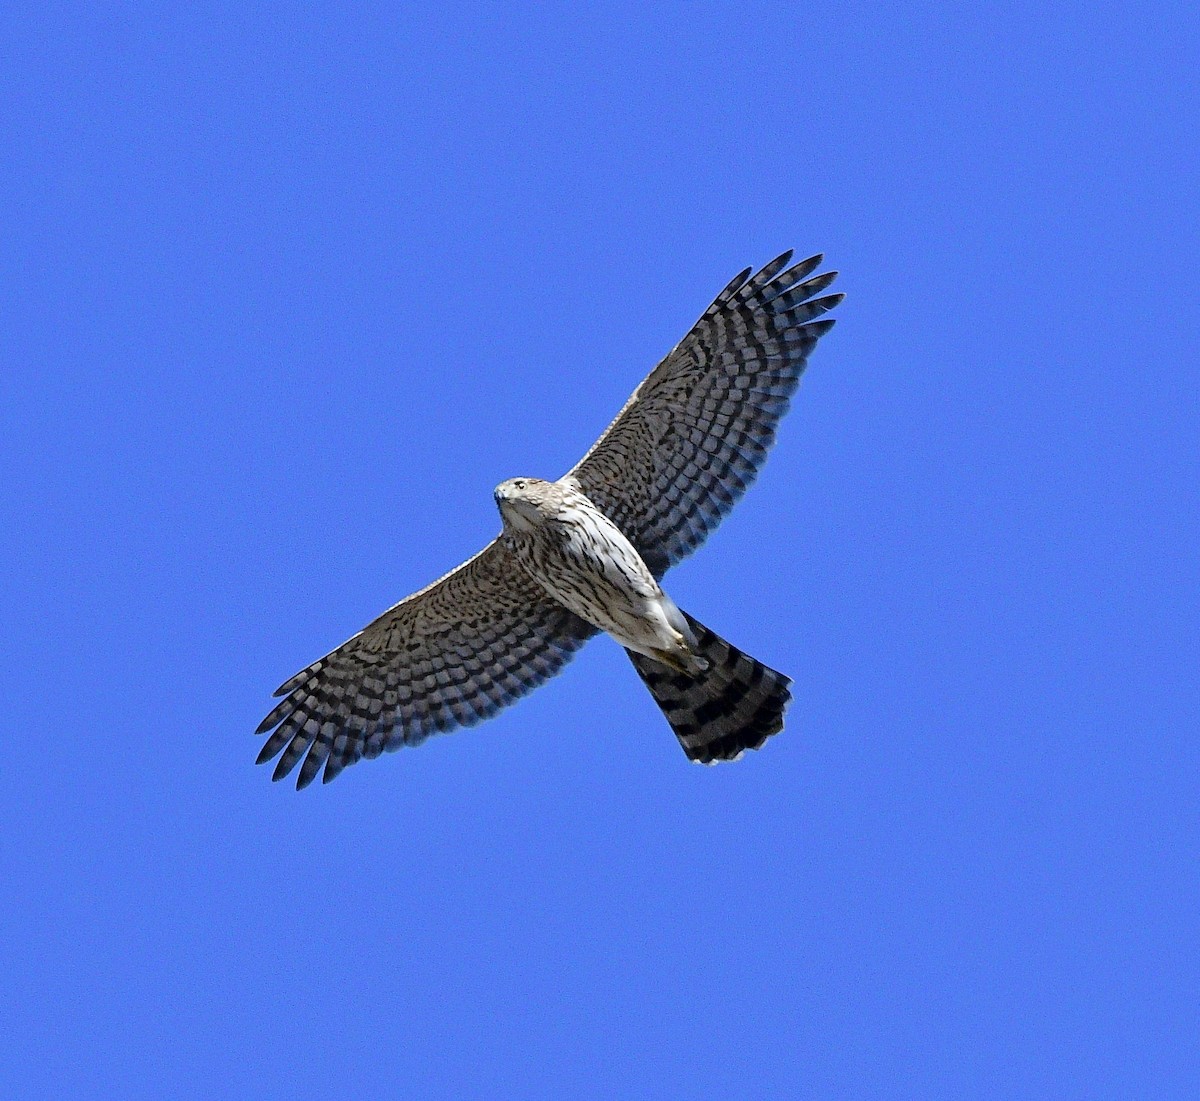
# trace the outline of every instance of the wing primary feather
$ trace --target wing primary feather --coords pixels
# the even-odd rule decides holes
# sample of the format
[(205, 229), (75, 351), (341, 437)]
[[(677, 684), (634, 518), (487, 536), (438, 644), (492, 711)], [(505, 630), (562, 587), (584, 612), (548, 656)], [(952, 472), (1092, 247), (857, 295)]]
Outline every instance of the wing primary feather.
[(844, 298), (844, 294), (835, 294), (804, 302), (790, 307), (777, 316), (792, 325), (799, 327), (803, 323), (815, 317), (836, 307)]
[(732, 279), (713, 301), (703, 316), (709, 316), (713, 314), (730, 301), (750, 276), (753, 271), (753, 267), (747, 267)]
[(328, 757), (329, 749), (329, 741), (320, 732), (309, 747), (296, 782), (296, 790), (302, 790), (312, 783), (317, 773)]
[(296, 708), (299, 704), (302, 693), (297, 691), (290, 695), (274, 708), (263, 720), (255, 731), (256, 735), (261, 736), (285, 720)]
[(313, 737), (302, 730), (296, 733), (278, 761), (272, 775), (272, 780), (276, 782), (281, 780), (289, 774), (304, 753)]
[(816, 254), (797, 263), (777, 276), (768, 287), (764, 288), (766, 295), (766, 301), (770, 301), (787, 291), (803, 280), (819, 267), (824, 259), (824, 254)]
[(277, 755), (292, 735), (284, 728), (274, 734), (261, 748), (256, 760), (256, 764), (262, 765)]
[(322, 658), (294, 675), (277, 688), (273, 694), (276, 697), (286, 695), (318, 673), (325, 667), (326, 659)]
[(794, 285), (772, 297), (766, 305), (769, 310), (776, 315), (822, 292), (832, 284), (837, 276), (838, 272), (829, 272)]
[(756, 274), (746, 284), (740, 291), (743, 296), (753, 291), (760, 289), (770, 282), (776, 275), (789, 261), (793, 254), (793, 250), (789, 249), (766, 265)]
[(833, 318), (810, 322), (804, 325), (800, 326), (800, 330), (811, 334), (814, 339), (818, 339), (830, 331), (836, 325), (836, 319), (831, 319)]

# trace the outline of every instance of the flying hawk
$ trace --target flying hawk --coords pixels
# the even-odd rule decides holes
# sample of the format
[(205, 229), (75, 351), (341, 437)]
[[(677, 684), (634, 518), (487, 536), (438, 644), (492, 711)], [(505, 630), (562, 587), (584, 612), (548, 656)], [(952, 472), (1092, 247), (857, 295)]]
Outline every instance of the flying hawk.
[(820, 255), (790, 266), (790, 251), (752, 275), (748, 267), (727, 285), (688, 333), (638, 387), (603, 435), (572, 470), (553, 483), (530, 477), (505, 480), (494, 491), (504, 528), (497, 538), (463, 565), (398, 603), (342, 645), (289, 679), (274, 694), (284, 697), (257, 729), (270, 735), (258, 757), (259, 764), (279, 756), (272, 779), (283, 779), (303, 759), (296, 787), (307, 787), (324, 765), (323, 782), (330, 781), (348, 765), (490, 717), (558, 672), (586, 640), (602, 629), (621, 643), (690, 758), (703, 763), (735, 759), (782, 729), (791, 680), (737, 649), (676, 606), (659, 584), (666, 570), (694, 550), (749, 487), (759, 471), (811, 351), (835, 322), (818, 318), (842, 300), (841, 294), (822, 295), (837, 273), (814, 275)]

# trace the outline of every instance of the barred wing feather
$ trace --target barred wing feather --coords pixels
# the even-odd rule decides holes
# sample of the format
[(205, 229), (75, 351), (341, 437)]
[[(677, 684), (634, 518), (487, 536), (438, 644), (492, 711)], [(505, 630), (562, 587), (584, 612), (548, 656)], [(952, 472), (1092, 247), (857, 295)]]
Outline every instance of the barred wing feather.
[(834, 280), (836, 272), (811, 277), (823, 258), (818, 255), (788, 267), (789, 251), (752, 276), (750, 268), (738, 274), (718, 296), (685, 337), (640, 384), (617, 417), (584, 458), (566, 476), (627, 534), (657, 577), (695, 549), (747, 490), (761, 467), (811, 351), (834, 321), (815, 320), (842, 300), (843, 294), (820, 295)]
[(473, 724), (490, 717), (557, 673), (596, 629), (554, 601), (524, 572), (498, 539), (466, 563), (393, 607), (341, 646), (291, 678), (275, 693), (285, 697), (258, 727), (259, 735), (274, 730), (259, 753), (259, 764), (279, 755), (272, 779), (286, 777), (303, 757), (296, 788), (306, 787), (324, 765), (323, 782), (328, 782), (350, 763), (422, 741), (431, 734)]

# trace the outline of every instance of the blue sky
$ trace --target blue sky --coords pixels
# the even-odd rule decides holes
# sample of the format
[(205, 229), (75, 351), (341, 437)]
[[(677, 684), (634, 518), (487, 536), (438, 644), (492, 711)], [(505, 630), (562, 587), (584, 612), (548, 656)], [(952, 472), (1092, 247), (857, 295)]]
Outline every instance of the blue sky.
[[(1196, 1096), (1200, 805), (1197, 588), (1197, 35), (1178, 5), (830, 6), (474, 6), (460, 13), (416, 14), (391, 6), (198, 5), (7, 7), (0, 113), (0, 421), (5, 767), (0, 774), (0, 1094), (9, 1097), (1177, 1097)], [(733, 767), (690, 766), (617, 646), (598, 639), (557, 679), (491, 723), (359, 766), (300, 795), (254, 766), (254, 730), (279, 682), (480, 546), (499, 529), (490, 489), (505, 476), (564, 472), (732, 274), (788, 248), (825, 253), (848, 297), (812, 364), (759, 483), (701, 552), (667, 578), (679, 604), (797, 681), (786, 732)]]

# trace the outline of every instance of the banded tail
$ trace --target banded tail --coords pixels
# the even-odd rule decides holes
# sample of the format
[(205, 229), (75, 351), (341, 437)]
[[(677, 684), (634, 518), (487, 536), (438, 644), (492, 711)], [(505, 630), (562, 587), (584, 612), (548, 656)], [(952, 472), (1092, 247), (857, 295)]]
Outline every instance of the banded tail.
[(691, 617), (685, 616), (698, 641), (697, 651), (709, 661), (709, 669), (696, 676), (680, 673), (652, 659), (627, 649), (632, 663), (672, 727), (689, 759), (703, 763), (738, 759), (746, 749), (758, 749), (768, 737), (782, 730), (784, 713), (791, 699), (789, 678), (744, 653)]

